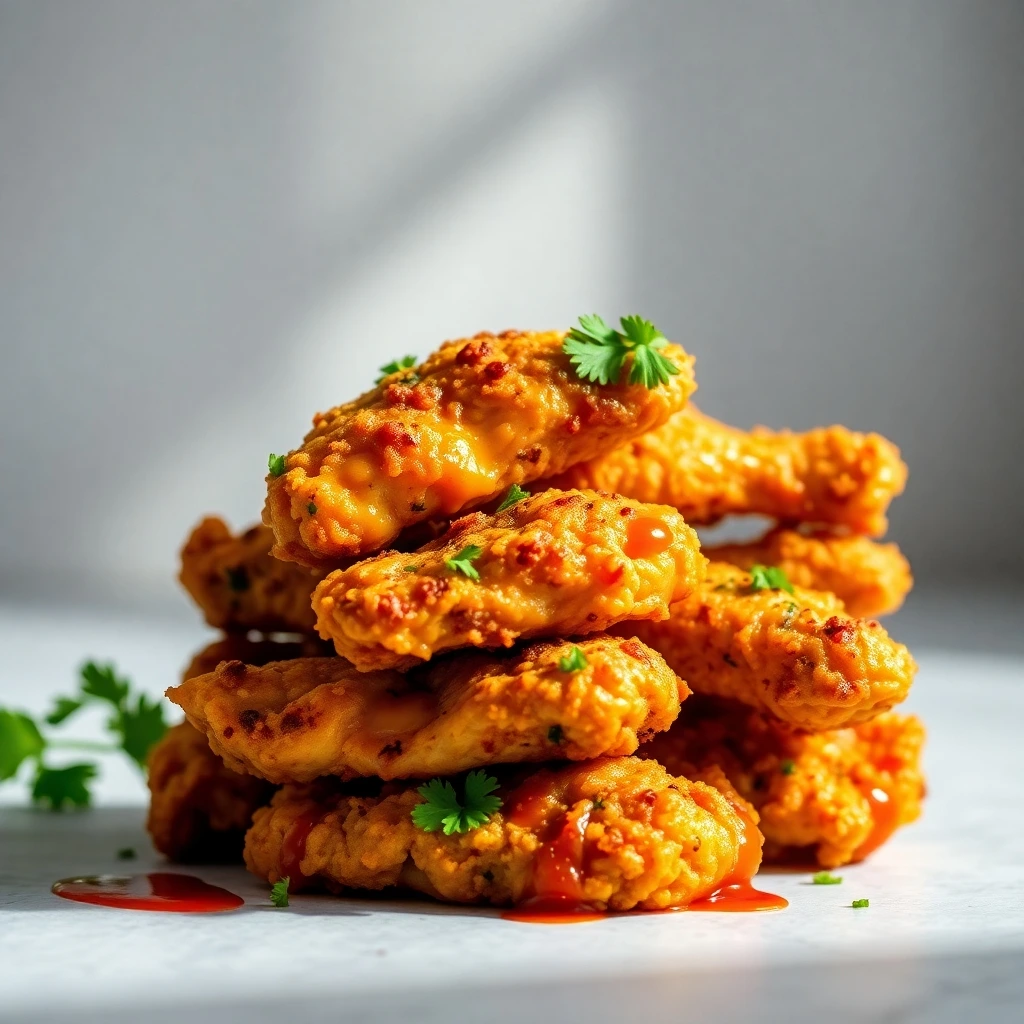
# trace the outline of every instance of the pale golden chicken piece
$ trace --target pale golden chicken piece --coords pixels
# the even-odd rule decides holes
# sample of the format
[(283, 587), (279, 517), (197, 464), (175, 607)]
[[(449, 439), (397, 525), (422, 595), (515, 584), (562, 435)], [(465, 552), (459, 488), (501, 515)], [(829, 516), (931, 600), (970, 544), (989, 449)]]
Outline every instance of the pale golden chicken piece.
[(303, 657), (326, 657), (333, 653), (330, 645), (314, 637), (307, 636), (287, 641), (266, 639), (252, 640), (241, 634), (230, 634), (204, 647), (195, 654), (182, 674), (182, 682), (214, 671), (221, 662), (239, 660), (249, 665), (260, 666), (273, 662)]
[(706, 564), (697, 535), (674, 510), (591, 492), (546, 491), (532, 496), (495, 515), (474, 513), (455, 521), (444, 536), (411, 554), (388, 552), (330, 575), (317, 587), (313, 601), (320, 636), (332, 640), (338, 653), (362, 670), (410, 667), (443, 651), (461, 647), (508, 647), (521, 638), (596, 633), (621, 620), (667, 617), (669, 603), (691, 594), (703, 578)]
[(674, 344), (658, 350), (679, 370), (667, 383), (650, 389), (640, 384), (594, 384), (581, 379), (561, 348), (566, 334), (507, 332), (448, 342), (418, 367), (393, 373), (359, 399), (318, 415), (301, 448), (288, 455), (281, 476), (269, 475), (264, 520), (276, 533), (275, 556), (313, 566), (337, 567), (340, 560), (368, 554), (391, 544), (405, 527), (433, 518), (446, 518), (500, 495), (512, 484), (523, 484), (561, 471), (577, 461), (593, 457), (657, 427), (684, 406), (694, 387), (692, 358)]
[(693, 596), (673, 605), (670, 618), (663, 622), (636, 622), (613, 627), (618, 635), (634, 635), (659, 652), (696, 693), (735, 699), (765, 711), (788, 724), (811, 731), (833, 729), (864, 722), (906, 698), (917, 667), (907, 648), (893, 641), (876, 621), (848, 617), (841, 601), (832, 594), (795, 588), (793, 595), (782, 590), (753, 590), (751, 575), (733, 566), (712, 561), (706, 581)]
[(716, 783), (709, 774), (721, 768), (733, 787), (757, 809), (765, 841), (764, 852), (766, 863), (815, 862), (828, 869), (864, 859), (885, 842), (897, 828), (918, 819), (925, 790), (920, 758), (926, 732), (917, 717), (890, 712), (853, 727), (816, 733), (801, 732), (740, 704), (696, 696), (687, 703), (675, 725), (640, 748), (640, 755), (654, 758), (672, 773)]
[(692, 525), (713, 523), (730, 514), (756, 513), (784, 521), (841, 526), (856, 533), (879, 536), (885, 533), (887, 507), (905, 486), (906, 468), (895, 445), (879, 435), (855, 433), (839, 425), (798, 433), (757, 428), (748, 433), (719, 423), (689, 406), (660, 427), (613, 451), (606, 451), (545, 482), (548, 486), (564, 488), (593, 488), (621, 493), (636, 500), (674, 505)]
[(848, 613), (856, 617), (871, 618), (894, 612), (901, 606), (913, 583), (909, 564), (895, 543), (881, 544), (861, 536), (847, 536), (821, 532), (806, 534), (790, 529), (778, 528), (752, 543), (721, 545), (703, 548), (705, 555), (713, 561), (726, 562), (748, 571), (756, 564), (776, 567), (782, 570), (790, 582), (802, 588), (834, 593), (844, 604)]
[(236, 536), (219, 517), (206, 517), (194, 528), (181, 552), (180, 581), (202, 611), (209, 626), (228, 630), (297, 633), (313, 632), (315, 617), (310, 604), (312, 590), (323, 574), (313, 574), (308, 568), (272, 557), (273, 533), (267, 526), (256, 525)]
[(712, 787), (671, 776), (654, 761), (616, 757), (536, 773), (522, 780), (501, 773), (503, 806), (484, 825), (464, 833), (425, 832), (412, 822), (412, 809), (423, 800), (412, 785), (388, 787), (378, 796), (349, 796), (320, 785), (283, 787), (269, 807), (258, 810), (246, 839), (245, 858), (249, 871), (271, 883), (288, 876), (291, 889), (412, 889), (446, 901), (507, 906), (534, 900), (547, 905), (622, 910), (654, 910), (684, 906), (728, 884), (750, 879), (759, 865), (761, 840), (749, 807), (735, 798), (735, 804)]
[(660, 657), (635, 640), (598, 635), (576, 641), (544, 642), (498, 654), (464, 651), (404, 675), (393, 671), (361, 673), (340, 658), (303, 658), (256, 668), (235, 660), (168, 691), (168, 695), (207, 736), (211, 747), (233, 768), (277, 782), (307, 782), (321, 776), (427, 777), (494, 763), (586, 758), (633, 753), (641, 740), (669, 727), (688, 691)]

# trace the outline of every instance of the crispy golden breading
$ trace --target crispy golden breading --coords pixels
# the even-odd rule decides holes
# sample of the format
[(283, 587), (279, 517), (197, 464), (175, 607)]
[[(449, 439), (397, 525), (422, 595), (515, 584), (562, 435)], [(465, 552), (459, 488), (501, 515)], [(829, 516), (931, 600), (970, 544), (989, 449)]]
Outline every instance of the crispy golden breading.
[(220, 517), (206, 517), (194, 528), (181, 552), (180, 581), (202, 611), (210, 626), (227, 630), (309, 633), (314, 629), (315, 616), (310, 605), (312, 591), (322, 574), (313, 574), (304, 567), (272, 557), (273, 533), (264, 525), (254, 526), (239, 535), (234, 535)]
[(321, 787), (283, 787), (270, 806), (257, 812), (246, 839), (245, 858), (250, 871), (271, 883), (287, 875), (297, 888), (412, 889), (452, 902), (477, 902), (505, 906), (533, 898), (579, 901), (598, 908), (655, 910), (686, 905), (731, 881), (750, 877), (759, 865), (761, 840), (746, 805), (735, 806), (713, 787), (670, 776), (657, 762), (615, 757), (536, 773), (521, 782), (508, 780), (500, 792), (505, 804), (486, 824), (464, 834), (422, 831), (411, 822), (411, 811), (422, 799), (410, 784), (370, 798), (326, 792)]
[(881, 544), (860, 536), (845, 536), (821, 532), (809, 535), (779, 527), (753, 543), (722, 545), (704, 548), (705, 555), (713, 561), (726, 562), (747, 570), (758, 564), (778, 567), (784, 571), (790, 582), (802, 588), (834, 593), (844, 604), (849, 615), (871, 618), (897, 611), (913, 584), (909, 563), (895, 544)]
[(586, 758), (633, 753), (642, 739), (669, 727), (688, 691), (660, 657), (635, 640), (598, 635), (577, 641), (587, 664), (577, 671), (563, 671), (559, 664), (576, 646), (564, 641), (538, 643), (502, 653), (461, 652), (406, 675), (391, 671), (360, 673), (340, 658), (305, 658), (256, 668), (232, 661), (167, 692), (230, 767), (278, 782), (308, 782), (320, 776), (430, 777), (493, 763)]
[(835, 426), (798, 433), (757, 428), (747, 433), (712, 420), (690, 406), (656, 429), (623, 446), (578, 464), (546, 484), (563, 488), (593, 488), (617, 492), (640, 501), (663, 503), (676, 507), (690, 524), (710, 524), (729, 514), (756, 513), (787, 521), (843, 526), (856, 533), (879, 536), (885, 533), (887, 506), (905, 487), (906, 468), (895, 445), (876, 434), (860, 434)]
[(322, 657), (332, 654), (330, 646), (314, 637), (304, 637), (296, 641), (250, 640), (242, 634), (230, 634), (196, 652), (182, 675), (182, 681), (211, 672), (223, 661), (239, 660), (251, 665), (264, 665), (273, 661), (280, 661), (301, 657)]
[(393, 374), (358, 399), (317, 416), (301, 448), (288, 455), (284, 474), (269, 477), (264, 520), (276, 533), (275, 556), (309, 565), (336, 567), (339, 560), (364, 555), (389, 545), (404, 527), (432, 518), (447, 518), (502, 493), (512, 483), (522, 484), (559, 472), (655, 428), (683, 406), (694, 387), (692, 359), (675, 344), (658, 350), (680, 370), (667, 384), (654, 388), (624, 384), (602, 386), (581, 380), (561, 349), (565, 334), (507, 332), (448, 342), (416, 369)]
[(674, 727), (643, 746), (639, 754), (657, 759), (669, 772), (716, 783), (707, 773), (720, 768), (734, 788), (759, 811), (766, 862), (816, 861), (824, 867), (835, 867), (864, 858), (889, 838), (895, 829), (918, 818), (925, 789), (920, 761), (925, 732), (918, 718), (889, 712), (854, 727), (811, 734), (792, 729), (762, 713), (738, 704), (697, 696), (687, 703)]
[(794, 594), (772, 590), (751, 591), (751, 576), (734, 566), (712, 561), (705, 584), (691, 597), (673, 605), (670, 619), (663, 622), (635, 622), (613, 628), (618, 635), (634, 635), (659, 652), (696, 693), (731, 698), (763, 710), (792, 725), (812, 731), (838, 728), (868, 720), (906, 698), (917, 667), (907, 648), (893, 641), (876, 621), (851, 618), (835, 595), (796, 588)]
[(188, 723), (184, 722), (169, 730), (149, 754), (147, 780), (151, 797), (146, 825), (156, 849), (172, 860), (183, 862), (206, 862), (240, 860), (244, 834), (251, 823), (253, 811), (269, 801), (274, 788), (262, 780), (232, 771), (210, 750), (205, 736)]
[[(409, 555), (388, 552), (329, 575), (317, 588), (313, 601), (320, 636), (332, 640), (338, 653), (363, 670), (410, 667), (445, 650), (469, 646), (506, 648), (520, 638), (573, 635), (600, 631), (621, 620), (667, 617), (669, 603), (692, 593), (703, 578), (706, 563), (697, 536), (674, 510), (591, 492), (544, 491), (492, 516), (477, 512), (455, 521), (444, 536)], [(449, 564), (470, 545), (480, 550), (470, 565), (474, 579)]]

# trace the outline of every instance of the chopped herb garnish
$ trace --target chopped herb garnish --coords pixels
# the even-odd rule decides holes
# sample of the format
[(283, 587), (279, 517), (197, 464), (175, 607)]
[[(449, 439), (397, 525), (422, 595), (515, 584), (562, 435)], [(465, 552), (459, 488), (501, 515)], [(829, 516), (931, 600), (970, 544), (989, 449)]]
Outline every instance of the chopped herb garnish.
[(498, 781), (481, 770), (469, 772), (464, 780), (464, 798), (460, 801), (451, 782), (436, 777), (416, 790), (425, 802), (412, 808), (411, 817), (415, 826), (426, 832), (432, 832), (442, 829), (445, 835), (467, 832), (482, 826), (502, 805), (501, 799), (491, 794), (498, 788)]
[(857, 899), (852, 901), (851, 907), (855, 909), (868, 908), (869, 906), (869, 900), (865, 898), (863, 899)]
[(667, 340), (652, 323), (638, 316), (627, 316), (620, 318), (621, 332), (610, 326), (599, 316), (595, 314), (580, 316), (579, 326), (571, 330), (563, 343), (563, 349), (570, 357), (570, 361), (582, 379), (605, 385), (618, 383), (626, 358), (633, 356), (627, 382), (631, 384), (642, 384), (649, 389), (667, 383), (672, 376), (680, 373), (678, 367), (658, 350), (668, 344)]
[(314, 516), (317, 514), (317, 507), (315, 503), (309, 502), (307, 505), (307, 511), (309, 515)]
[(118, 849), (117, 853), (117, 858), (121, 860), (132, 860), (137, 857), (136, 850), (132, 847), (126, 847)]
[(407, 573), (414, 573), (418, 571), (418, 566), (414, 565), (407, 565), (403, 567), (403, 571)]
[(375, 381), (375, 384), (379, 384), (390, 375), (409, 369), (416, 365), (417, 361), (417, 357), (413, 355), (406, 355), (400, 359), (392, 361), (380, 367), (380, 374)]
[(580, 647), (574, 646), (568, 655), (564, 656), (559, 659), (559, 670), (566, 673), (574, 673), (582, 670), (587, 667), (588, 662)]
[(793, 586), (788, 580), (783, 570), (777, 567), (766, 566), (758, 564), (751, 567), (750, 573), (751, 577), (750, 590), (755, 593), (764, 590), (783, 590), (792, 594), (794, 590)]
[(289, 906), (289, 894), (290, 876), (286, 876), (273, 884), (270, 893), (270, 900), (273, 906), (277, 908), (285, 908)]
[(268, 469), (270, 474), (275, 477), (280, 477), (286, 470), (286, 455), (278, 455), (271, 453), (268, 458)]
[(793, 602), (788, 602), (783, 612), (783, 617), (780, 624), (782, 628), (789, 628), (797, 612), (797, 605)]
[(461, 572), (469, 578), (476, 581), (480, 579), (479, 572), (471, 563), (482, 555), (483, 549), (476, 545), (467, 545), (452, 558), (445, 560), (445, 565), (454, 572)]
[(843, 880), (841, 876), (835, 875), (828, 871), (822, 871), (815, 873), (812, 877), (812, 883), (815, 885), (834, 885), (841, 884)]
[(250, 581), (247, 569), (243, 566), (237, 567), (229, 567), (225, 569), (225, 574), (229, 588), (232, 592), (243, 592), (249, 589), (250, 585)]
[(563, 727), (559, 724), (555, 724), (549, 728), (547, 736), (550, 743), (557, 744), (562, 744), (564, 737)]
[(795, 772), (796, 768), (795, 762), (791, 759), (784, 759), (780, 762), (779, 769), (781, 774), (785, 776), (790, 776)]
[(605, 802), (603, 797), (599, 796), (592, 799), (592, 808), (595, 810), (600, 810), (605, 808)]
[(500, 513), (510, 508), (530, 495), (530, 492), (522, 488), (517, 484), (513, 483), (497, 508), (495, 512)]

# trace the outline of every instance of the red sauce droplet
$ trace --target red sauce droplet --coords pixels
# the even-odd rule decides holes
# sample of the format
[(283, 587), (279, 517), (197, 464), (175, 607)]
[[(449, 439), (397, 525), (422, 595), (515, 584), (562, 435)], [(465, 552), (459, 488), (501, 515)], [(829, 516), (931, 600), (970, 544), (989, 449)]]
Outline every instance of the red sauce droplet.
[(281, 875), (290, 879), (290, 890), (294, 891), (312, 881), (310, 877), (303, 874), (300, 865), (305, 856), (307, 839), (313, 828), (320, 823), (322, 816), (316, 813), (308, 812), (299, 816), (291, 826), (282, 844), (281, 853)]
[(788, 905), (788, 901), (782, 897), (755, 889), (749, 881), (743, 881), (722, 886), (707, 897), (692, 902), (688, 909), (692, 911), (748, 912), (785, 909)]
[(899, 806), (884, 789), (877, 787), (865, 787), (863, 794), (870, 804), (873, 824), (872, 829), (865, 841), (858, 847), (853, 856), (853, 861), (861, 861), (874, 852), (890, 838), (899, 825)]
[(53, 884), (51, 891), (62, 898), (84, 903), (130, 910), (188, 913), (206, 913), (233, 910), (243, 905), (243, 899), (230, 891), (207, 883), (194, 876), (174, 873), (155, 872), (143, 875), (123, 876), (99, 875), (62, 879)]
[(651, 517), (638, 517), (629, 521), (626, 530), (627, 539), (623, 549), (625, 554), (632, 559), (649, 558), (666, 550), (673, 540), (670, 529), (663, 520)]

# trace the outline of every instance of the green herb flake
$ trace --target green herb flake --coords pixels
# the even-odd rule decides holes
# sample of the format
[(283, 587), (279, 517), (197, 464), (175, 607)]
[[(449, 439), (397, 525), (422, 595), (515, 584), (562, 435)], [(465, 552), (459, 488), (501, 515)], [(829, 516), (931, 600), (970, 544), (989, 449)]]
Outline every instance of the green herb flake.
[(270, 893), (270, 901), (275, 908), (285, 908), (289, 906), (289, 893), (290, 877), (286, 876), (273, 884)]
[(480, 579), (479, 573), (472, 563), (482, 554), (483, 549), (476, 545), (467, 545), (452, 558), (445, 560), (445, 564), (452, 572), (460, 572), (476, 582)]
[(851, 907), (855, 909), (861, 909), (869, 907), (869, 900), (865, 898), (863, 899), (857, 899), (852, 901)]
[(599, 316), (593, 314), (579, 317), (579, 326), (572, 329), (563, 343), (563, 351), (570, 356), (570, 361), (580, 378), (603, 385), (613, 384), (619, 381), (627, 358), (631, 358), (628, 384), (642, 384), (649, 389), (668, 383), (671, 377), (679, 373), (678, 367), (659, 350), (669, 343), (653, 323), (638, 316), (625, 316), (620, 319), (621, 331), (611, 327)]
[(784, 572), (779, 568), (757, 564), (751, 567), (750, 574), (751, 578), (750, 589), (754, 593), (766, 590), (782, 590), (792, 594), (794, 590), (793, 586), (788, 580)]
[(403, 567), (403, 571), (407, 573), (414, 573), (418, 571), (418, 566), (414, 565), (407, 565)]
[(307, 511), (310, 516), (315, 516), (317, 513), (317, 505), (313, 502), (309, 502), (307, 505)]
[(790, 776), (795, 773), (796, 767), (795, 762), (791, 759), (784, 759), (780, 762), (779, 769), (780, 773), (785, 776)]
[(463, 797), (460, 801), (450, 781), (434, 778), (416, 790), (425, 802), (415, 806), (410, 813), (415, 826), (426, 832), (443, 831), (445, 835), (468, 832), (485, 824), (502, 805), (501, 799), (492, 794), (498, 787), (498, 781), (481, 770), (469, 772), (465, 779)]
[(270, 474), (275, 477), (280, 477), (286, 472), (286, 455), (278, 455), (271, 453), (268, 458), (268, 469)]
[(135, 859), (137, 855), (136, 850), (132, 847), (125, 847), (119, 849), (117, 852), (117, 858), (120, 860), (131, 860)]
[(561, 672), (568, 673), (573, 673), (586, 669), (588, 662), (580, 647), (574, 646), (568, 655), (564, 656), (559, 659), (559, 668)]
[(530, 492), (522, 488), (517, 484), (513, 483), (508, 490), (496, 510), (496, 513), (501, 513), (512, 507), (529, 496)]
[(564, 732), (563, 727), (559, 724), (555, 724), (550, 727), (547, 734), (548, 742), (559, 745), (564, 741)]
[(415, 366), (417, 362), (417, 357), (413, 355), (407, 355), (397, 360), (394, 360), (384, 365), (379, 368), (380, 375), (376, 378), (375, 383), (379, 385), (389, 376), (409, 369)]
[(816, 873), (812, 877), (812, 883), (815, 885), (837, 885), (843, 883), (843, 877), (835, 875), (828, 871), (821, 871)]

